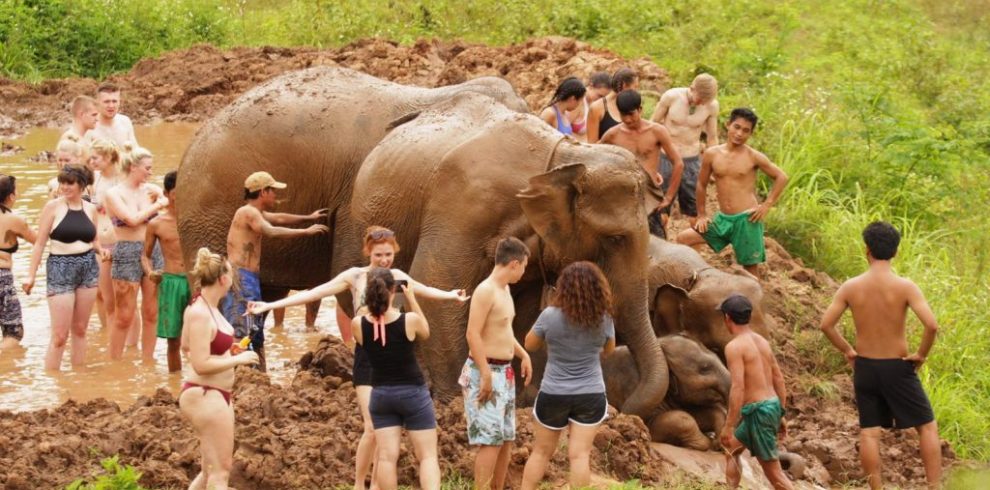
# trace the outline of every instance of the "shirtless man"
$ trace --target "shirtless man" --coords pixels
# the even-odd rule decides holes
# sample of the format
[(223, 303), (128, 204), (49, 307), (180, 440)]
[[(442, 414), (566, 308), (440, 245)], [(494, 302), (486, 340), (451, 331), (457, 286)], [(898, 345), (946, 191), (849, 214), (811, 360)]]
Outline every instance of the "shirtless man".
[(725, 346), (725, 355), (731, 378), (731, 385), (727, 418), (720, 436), (720, 441), (726, 453), (726, 474), (728, 486), (738, 488), (741, 476), (738, 457), (744, 448), (749, 449), (752, 455), (757, 458), (767, 478), (776, 489), (791, 489), (792, 485), (784, 473), (778, 458), (777, 442), (779, 429), (781, 438), (786, 436), (786, 425), (784, 421), (786, 391), (781, 371), (767, 340), (752, 330), (749, 325), (753, 304), (742, 294), (732, 294), (718, 306), (718, 310), (723, 313), (725, 325), (734, 338)]
[(72, 125), (60, 136), (59, 143), (65, 140), (71, 141), (76, 143), (83, 147), (87, 147), (91, 143), (93, 135), (88, 133), (96, 127), (100, 114), (98, 110), (96, 100), (88, 96), (80, 95), (73, 100), (71, 107), (71, 111), (73, 118)]
[[(679, 233), (675, 241), (691, 246), (696, 246), (706, 243), (717, 253), (727, 245), (732, 244), (737, 262), (753, 275), (757, 274), (759, 264), (765, 262), (764, 225), (762, 221), (772, 207), (778, 200), (788, 181), (786, 173), (774, 164), (762, 153), (755, 150), (746, 144), (758, 121), (757, 117), (750, 109), (738, 108), (732, 111), (727, 125), (728, 137), (725, 144), (710, 148), (703, 154), (702, 165), (696, 189), (697, 220), (694, 226)], [(764, 171), (773, 181), (773, 186), (769, 195), (763, 203), (759, 203), (756, 193), (757, 170)], [(707, 183), (714, 174), (719, 210), (712, 219), (708, 217), (706, 211)]]
[[(938, 488), (941, 477), (941, 451), (937, 425), (931, 406), (916, 373), (926, 359), (935, 341), (938, 325), (935, 317), (919, 287), (909, 279), (900, 277), (893, 272), (890, 262), (896, 254), (900, 239), (898, 231), (889, 223), (873, 222), (863, 232), (869, 269), (864, 273), (845, 282), (838, 290), (831, 304), (822, 316), (821, 329), (834, 346), (842, 352), (854, 370), (854, 387), (861, 428), (859, 447), (862, 467), (871, 488), (882, 488), (879, 444), (882, 427), (899, 429), (914, 427), (919, 434), (921, 455), (929, 488)], [(906, 312), (910, 308), (925, 327), (919, 349), (910, 356), (905, 331)], [(835, 328), (846, 308), (851, 309), (856, 332), (854, 349)]]
[(655, 211), (650, 213), (648, 220), (651, 233), (662, 238), (666, 237), (660, 214), (661, 210), (669, 206), (677, 192), (684, 166), (679, 153), (667, 129), (661, 125), (642, 119), (642, 103), (640, 94), (635, 90), (625, 90), (616, 96), (616, 103), (620, 113), (621, 124), (610, 129), (603, 135), (599, 143), (613, 144), (625, 148), (634, 154), (641, 165), (659, 187), (665, 180), (658, 171), (659, 157), (661, 148), (673, 161), (673, 168), (668, 188), (662, 201)]
[[(175, 191), (177, 172), (173, 170), (164, 176), (164, 195), (169, 200), (164, 212), (151, 221), (146, 228), (143, 253), (141, 263), (146, 275), (157, 285), (157, 303), (158, 307), (157, 330), (157, 337), (167, 339), (167, 357), (169, 373), (181, 371), (180, 345), (184, 311), (190, 300), (191, 294), (177, 229), (177, 216), (175, 200)], [(156, 241), (159, 245), (164, 259), (164, 269), (154, 271), (153, 258)]]
[[(652, 117), (652, 121), (664, 125), (667, 129), (684, 163), (684, 168), (680, 185), (676, 193), (681, 214), (687, 216), (692, 226), (696, 220), (697, 210), (695, 200), (698, 177), (700, 169), (700, 155), (706, 147), (718, 145), (718, 131), (717, 122), (719, 111), (719, 105), (717, 99), (717, 81), (709, 74), (700, 74), (695, 78), (690, 87), (673, 88), (666, 91), (659, 100)], [(670, 180), (673, 172), (671, 161), (665, 154), (661, 154), (660, 171), (665, 180)], [(664, 214), (669, 217), (671, 207), (664, 209)], [(706, 143), (701, 142), (702, 131), (706, 136)], [(665, 184), (665, 191), (670, 186)]]
[(259, 356), (259, 370), (264, 372), (266, 368), (264, 349), (264, 315), (253, 316), (252, 321), (245, 319), (247, 301), (261, 301), (260, 266), (262, 238), (296, 238), (326, 233), (330, 230), (326, 225), (316, 224), (301, 229), (287, 228), (282, 226), (327, 219), (327, 209), (317, 210), (308, 215), (300, 215), (269, 212), (276, 204), (276, 189), (284, 189), (286, 184), (276, 181), (268, 172), (255, 172), (246, 179), (244, 184), (247, 203), (236, 211), (231, 223), (227, 239), (227, 254), (229, 262), (238, 269), (239, 289), (229, 291), (221, 306), (225, 319), (235, 327), (235, 337), (240, 338), (251, 335), (251, 347)]
[(528, 263), (529, 249), (519, 240), (511, 236), (498, 241), (495, 254), (495, 265), (491, 274), (477, 286), (471, 301), (466, 336), (470, 354), (460, 376), (459, 383), (463, 389), (469, 444), (478, 446), (474, 469), (475, 489), (500, 490), (504, 488), (511, 447), (503, 443), (515, 440), (515, 375), (511, 362), (515, 356), (521, 360), (522, 376), (526, 385), (530, 382), (532, 370), (531, 362), (528, 354), (515, 338), (512, 325), (515, 312), (509, 286), (520, 280)]
[(92, 131), (91, 140), (104, 139), (114, 142), (120, 148), (128, 147), (133, 148), (137, 147), (137, 142), (132, 122), (128, 117), (118, 112), (120, 107), (121, 100), (120, 89), (112, 83), (106, 82), (97, 87), (97, 102), (99, 113), (99, 119)]

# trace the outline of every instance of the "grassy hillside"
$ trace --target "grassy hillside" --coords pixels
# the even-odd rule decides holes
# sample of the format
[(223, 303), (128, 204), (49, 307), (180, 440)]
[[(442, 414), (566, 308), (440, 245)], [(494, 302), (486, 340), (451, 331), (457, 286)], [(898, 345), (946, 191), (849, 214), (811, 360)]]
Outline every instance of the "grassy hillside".
[(548, 34), (568, 35), (631, 56), (650, 56), (682, 85), (704, 70), (720, 79), (722, 107), (752, 106), (763, 119), (753, 143), (794, 178), (778, 209), (769, 218), (769, 232), (810, 263), (843, 279), (865, 267), (859, 232), (868, 221), (881, 218), (893, 221), (905, 234), (897, 269), (921, 284), (944, 327), (922, 377), (933, 398), (942, 431), (963, 457), (990, 459), (990, 419), (987, 415), (990, 402), (990, 339), (985, 335), (990, 295), (986, 278), (990, 249), (983, 243), (990, 226), (990, 84), (984, 83), (990, 76), (990, 2), (844, 0), (832, 2), (753, 0), (730, 2), (703, 0), (601, 2), (586, 0), (369, 1), (291, 0), (11, 0), (0, 3), (0, 74), (30, 80), (73, 75), (98, 76), (128, 68), (140, 58), (203, 41), (223, 46), (264, 44), (334, 46), (364, 37), (381, 36), (405, 42), (432, 36), (500, 44)]

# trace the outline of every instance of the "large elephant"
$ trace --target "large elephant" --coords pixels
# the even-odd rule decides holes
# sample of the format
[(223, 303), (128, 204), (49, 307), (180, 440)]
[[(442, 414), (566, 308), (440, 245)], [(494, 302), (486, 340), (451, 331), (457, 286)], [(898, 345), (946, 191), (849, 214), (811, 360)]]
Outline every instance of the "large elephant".
[[(565, 265), (578, 260), (596, 261), (611, 282), (615, 300), (617, 338), (629, 346), (642, 377), (620, 409), (637, 415), (660, 403), (667, 391), (667, 365), (650, 323), (647, 305), (647, 206), (654, 206), (650, 182), (630, 152), (611, 145), (585, 145), (565, 137), (534, 116), (515, 113), (490, 98), (475, 94), (462, 94), (429, 109), (393, 130), (367, 157), (354, 184), (352, 213), (356, 221), (394, 228), (402, 248), (396, 263), (422, 282), (443, 288), (473, 288), (491, 272), (496, 241), (505, 236), (516, 236), (530, 245), (530, 265), (521, 281), (512, 287), (516, 311), (514, 326), (519, 338), (530, 328), (541, 307), (542, 293)], [(424, 305), (424, 309), (436, 331), (420, 352), (436, 392), (449, 396), (459, 391), (456, 380), (468, 352), (464, 336), (468, 307), (449, 303)], [(534, 358), (535, 377), (538, 381), (543, 364)]]
[(281, 194), (283, 212), (308, 213), (317, 208), (330, 208), (332, 234), (292, 240), (265, 240), (261, 266), (261, 282), (269, 299), (293, 289), (309, 288), (327, 280), (335, 273), (361, 262), (339, 259), (358, 246), (363, 229), (354, 227), (349, 217), (351, 185), (361, 163), (394, 122), (463, 92), (481, 93), (494, 98), (514, 111), (529, 112), (525, 103), (505, 80), (491, 77), (481, 78), (457, 85), (433, 89), (399, 85), (340, 67), (319, 67), (287, 74), (250, 90), (200, 128), (184, 156), (177, 179), (179, 228), (187, 264), (199, 247), (207, 246), (216, 251), (225, 251), (229, 224), (235, 210), (244, 203), (242, 182), (251, 172), (263, 170), (289, 185)]
[(762, 289), (758, 280), (743, 270), (725, 272), (709, 265), (698, 252), (688, 246), (676, 244), (651, 236), (648, 248), (650, 259), (649, 287), (651, 316), (657, 336), (683, 332), (699, 341), (707, 347), (721, 356), (725, 345), (733, 338), (724, 323), (722, 314), (715, 309), (732, 293), (740, 293), (749, 298), (754, 306), (750, 325), (761, 335), (767, 335), (767, 319), (762, 310)]
[[(708, 432), (718, 433), (725, 421), (725, 414), (731, 382), (730, 374), (717, 356), (698, 342), (682, 335), (671, 335), (659, 338), (669, 368), (670, 386), (666, 398), (643, 418), (654, 441), (667, 443), (699, 450), (707, 450), (714, 447), (714, 441), (704, 434)], [(630, 353), (626, 348), (620, 347), (602, 363), (609, 403), (618, 405), (623, 403), (629, 395), (630, 388), (638, 383), (639, 375)]]

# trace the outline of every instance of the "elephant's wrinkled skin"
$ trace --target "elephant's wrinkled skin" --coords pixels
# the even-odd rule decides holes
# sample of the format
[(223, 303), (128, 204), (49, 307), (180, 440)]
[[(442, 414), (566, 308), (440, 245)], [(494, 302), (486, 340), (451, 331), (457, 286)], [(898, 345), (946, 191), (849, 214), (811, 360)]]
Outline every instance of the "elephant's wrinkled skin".
[(649, 275), (651, 316), (656, 334), (660, 336), (683, 332), (699, 341), (715, 353), (722, 356), (724, 347), (732, 338), (724, 323), (722, 315), (716, 308), (726, 298), (733, 293), (740, 293), (749, 298), (754, 306), (750, 324), (756, 332), (766, 336), (767, 332), (766, 318), (762, 309), (763, 292), (759, 282), (747, 272), (738, 269), (733, 273), (725, 272), (710, 266), (699, 253), (690, 247), (669, 242), (651, 236), (648, 248), (650, 259), (650, 271)]
[(307, 214), (317, 208), (329, 208), (331, 234), (290, 240), (265, 240), (260, 275), (265, 290), (285, 294), (288, 288), (301, 289), (318, 285), (342, 270), (366, 261), (352, 259), (364, 229), (355, 227), (349, 217), (351, 188), (361, 162), (386, 133), (392, 122), (459, 93), (476, 92), (492, 96), (515, 111), (529, 112), (525, 103), (505, 80), (487, 76), (458, 85), (432, 89), (399, 85), (340, 67), (321, 67), (285, 74), (249, 91), (205, 124), (198, 132), (186, 152), (178, 173), (177, 198), (180, 235), (188, 264), (198, 248), (206, 245), (216, 252), (225, 252), (229, 223), (236, 209), (243, 204), (243, 181), (252, 171), (268, 171), (276, 178), (289, 186), (278, 194), (283, 202), (278, 211)]
[[(727, 404), (731, 380), (729, 372), (717, 356), (696, 341), (681, 335), (672, 335), (659, 338), (669, 368), (670, 386), (666, 399), (643, 418), (650, 431), (653, 440), (699, 450), (707, 450), (713, 448), (714, 441), (704, 434), (708, 432), (718, 433), (725, 421), (725, 408)], [(638, 372), (627, 348), (621, 347), (603, 361), (603, 370), (606, 382), (607, 396), (610, 404), (622, 404), (628, 395), (629, 387), (638, 383)]]
[[(396, 230), (402, 250), (396, 264), (423, 282), (442, 288), (473, 288), (491, 272), (497, 240), (513, 235), (528, 243), (533, 254), (523, 280), (512, 287), (516, 311), (514, 326), (519, 339), (531, 326), (539, 312), (543, 284), (552, 284), (558, 271), (574, 260), (595, 260), (611, 281), (616, 305), (615, 325), (619, 341), (628, 344), (643, 376), (620, 408), (625, 412), (639, 414), (660, 403), (667, 390), (666, 363), (649, 320), (647, 306), (647, 178), (630, 152), (610, 145), (585, 145), (565, 138), (534, 116), (515, 113), (487, 97), (465, 93), (430, 109), (392, 131), (365, 160), (355, 182), (352, 214), (358, 222), (383, 225)], [(421, 358), (430, 375), (435, 393), (451, 395), (459, 391), (456, 382), (467, 351), (464, 335), (468, 313), (467, 305), (437, 302), (422, 305), (436, 331), (421, 349)], [(543, 363), (533, 357), (538, 381)], [(525, 395), (531, 398), (536, 383)]]

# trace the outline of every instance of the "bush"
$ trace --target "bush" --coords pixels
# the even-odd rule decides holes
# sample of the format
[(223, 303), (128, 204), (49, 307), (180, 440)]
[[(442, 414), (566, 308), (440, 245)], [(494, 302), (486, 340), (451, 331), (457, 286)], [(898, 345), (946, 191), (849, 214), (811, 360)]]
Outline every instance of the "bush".
[(130, 465), (120, 465), (118, 455), (105, 459), (100, 462), (106, 474), (98, 475), (95, 480), (91, 482), (87, 482), (83, 479), (76, 480), (66, 487), (66, 490), (147, 490), (138, 483), (142, 474)]

